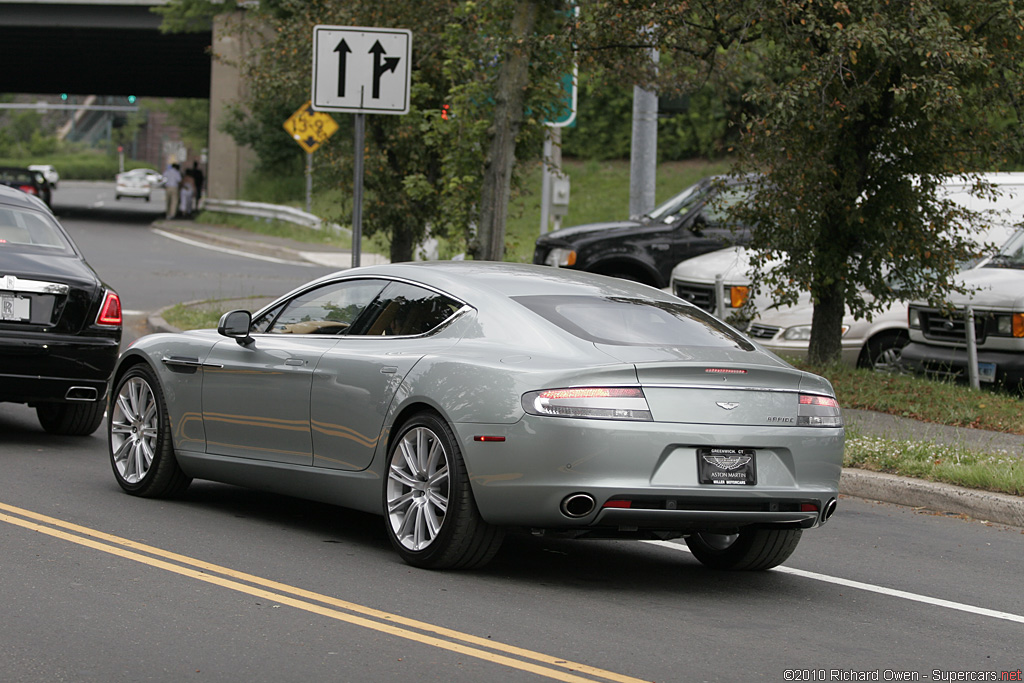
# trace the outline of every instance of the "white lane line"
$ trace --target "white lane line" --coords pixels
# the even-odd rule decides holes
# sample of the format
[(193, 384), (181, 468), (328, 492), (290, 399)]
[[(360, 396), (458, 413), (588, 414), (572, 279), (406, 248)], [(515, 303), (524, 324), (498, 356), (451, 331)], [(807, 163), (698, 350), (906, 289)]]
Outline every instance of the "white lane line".
[(201, 248), (253, 259), (266, 261), (281, 264), (313, 267), (317, 264), (281, 259), (265, 255), (251, 253), (220, 246), (213, 245), (199, 241), (190, 239), (155, 228), (152, 228), (153, 232), (170, 239)]
[[(1024, 624), (1024, 616), (965, 604), (871, 584), (850, 580), (809, 571), (780, 566), (770, 570), (842, 586), (941, 607), (993, 618)], [(685, 552), (690, 552), (686, 546), (668, 541), (643, 541), (643, 542)]]

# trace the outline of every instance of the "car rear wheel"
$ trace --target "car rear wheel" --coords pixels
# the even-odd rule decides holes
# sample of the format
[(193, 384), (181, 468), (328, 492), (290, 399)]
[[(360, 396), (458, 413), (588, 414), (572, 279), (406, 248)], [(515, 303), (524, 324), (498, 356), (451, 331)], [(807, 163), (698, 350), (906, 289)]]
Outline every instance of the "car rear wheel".
[(93, 433), (102, 422), (106, 404), (102, 401), (81, 403), (44, 403), (36, 406), (37, 417), (44, 430), (50, 434), (70, 436), (87, 436)]
[(129, 370), (118, 382), (112, 403), (108, 423), (108, 441), (112, 467), (118, 484), (130, 494), (146, 497), (171, 497), (187, 489), (191, 480), (181, 469), (174, 454), (169, 419), (161, 389), (151, 369), (144, 365), (137, 365)]
[(777, 566), (789, 558), (796, 548), (802, 533), (801, 529), (743, 529), (735, 534), (721, 534), (702, 532), (688, 536), (685, 540), (691, 552), (701, 563), (710, 568), (724, 570), (752, 571), (765, 570)]
[(384, 512), (388, 536), (400, 556), (411, 565), (430, 569), (480, 567), (497, 552), (503, 538), (503, 531), (486, 523), (481, 517), (475, 503), (460, 450), (451, 428), (436, 414), (425, 412), (416, 415), (403, 424), (389, 451), (387, 478), (384, 489)]

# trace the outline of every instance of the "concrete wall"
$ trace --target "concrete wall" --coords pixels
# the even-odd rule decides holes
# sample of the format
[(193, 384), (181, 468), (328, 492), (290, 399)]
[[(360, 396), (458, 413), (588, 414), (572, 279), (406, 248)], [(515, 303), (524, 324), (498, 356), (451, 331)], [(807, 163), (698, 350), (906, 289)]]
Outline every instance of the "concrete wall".
[(256, 164), (256, 156), (251, 148), (238, 146), (231, 136), (219, 130), (221, 121), (226, 117), (228, 105), (241, 101), (247, 90), (236, 65), (250, 53), (257, 34), (246, 12), (239, 11), (231, 14), (216, 16), (213, 28), (210, 101), (210, 120), (207, 177), (208, 189), (207, 196), (219, 199), (238, 199), (246, 176)]

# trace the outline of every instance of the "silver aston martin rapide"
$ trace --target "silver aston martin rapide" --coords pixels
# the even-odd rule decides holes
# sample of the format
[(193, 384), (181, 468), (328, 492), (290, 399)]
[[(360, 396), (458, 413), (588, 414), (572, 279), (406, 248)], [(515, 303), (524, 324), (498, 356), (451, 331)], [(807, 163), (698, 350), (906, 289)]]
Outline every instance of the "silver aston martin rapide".
[(803, 530), (823, 525), (835, 510), (844, 442), (843, 420), (831, 385), (820, 377), (796, 369), (693, 305), (645, 285), (582, 272), (494, 262), (427, 262), (352, 269), (311, 281), (256, 312), (230, 311), (215, 330), (148, 335), (123, 352), (114, 375), (108, 418), (110, 455), (115, 477), (123, 490), (143, 497), (180, 495), (194, 477), (251, 487), (382, 514), (385, 530), (398, 554), (411, 565), (430, 568), (477, 567), (495, 555), (507, 528), (597, 538), (684, 538), (697, 560), (713, 568), (759, 570), (777, 566), (792, 554)]

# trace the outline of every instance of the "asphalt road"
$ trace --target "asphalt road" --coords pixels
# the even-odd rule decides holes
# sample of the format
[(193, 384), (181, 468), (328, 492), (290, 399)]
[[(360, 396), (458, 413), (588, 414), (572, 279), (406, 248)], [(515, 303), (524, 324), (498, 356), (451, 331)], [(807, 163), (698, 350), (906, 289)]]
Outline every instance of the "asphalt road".
[[(677, 543), (573, 541), (514, 534), (489, 566), (474, 572), (430, 572), (407, 567), (389, 548), (380, 517), (219, 484), (196, 482), (180, 501), (150, 501), (124, 495), (111, 475), (103, 430), (88, 438), (55, 438), (43, 433), (27, 407), (0, 405), (0, 681), (395, 681), (589, 681), (880, 680), (961, 680), (959, 672), (1017, 675), (1024, 664), (1024, 593), (1022, 589), (1023, 530), (844, 497), (836, 516), (822, 529), (808, 531), (787, 565), (765, 573), (718, 573), (704, 569)], [(309, 279), (316, 269), (271, 267), (225, 254), (204, 253), (156, 234), (130, 209), (100, 211), (96, 220), (78, 208), (63, 216), (91, 262), (133, 309), (244, 290), (246, 281), (284, 285), (287, 278)]]

